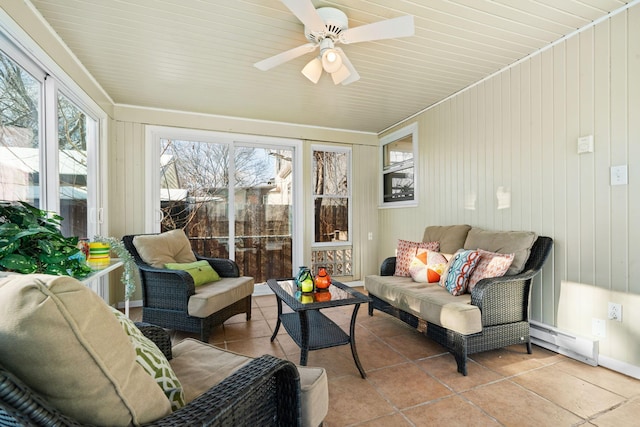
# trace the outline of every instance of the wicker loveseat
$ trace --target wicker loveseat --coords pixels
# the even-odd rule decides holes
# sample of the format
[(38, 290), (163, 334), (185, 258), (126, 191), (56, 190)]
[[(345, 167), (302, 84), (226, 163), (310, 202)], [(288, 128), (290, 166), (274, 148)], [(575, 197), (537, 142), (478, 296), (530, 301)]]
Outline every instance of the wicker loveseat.
[(521, 343), (526, 345), (528, 353), (532, 351), (529, 330), (529, 305), (532, 278), (539, 273), (552, 248), (552, 238), (525, 232), (506, 232), (482, 230), (465, 225), (426, 227), (422, 242), (439, 242), (441, 251), (452, 255), (459, 249), (480, 249), (505, 254), (516, 252), (514, 266), (518, 260), (519, 265), (501, 277), (490, 277), (479, 280), (470, 293), (454, 296), (438, 283), (417, 283), (410, 277), (401, 277), (394, 275), (396, 268), (396, 257), (389, 257), (382, 262), (380, 274), (365, 277), (365, 287), (372, 299), (369, 308), (369, 316), (376, 309), (392, 315), (414, 327), (424, 323), (426, 335), (447, 348), (455, 357), (459, 373), (467, 375), (467, 355)]
[(64, 276), (30, 275), (14, 275), (0, 280), (0, 377), (0, 426), (148, 425), (169, 426), (204, 425), (227, 426), (318, 426), (328, 411), (328, 393), (326, 372), (322, 368), (298, 367), (288, 361), (267, 355), (255, 359), (217, 348), (194, 339), (185, 339), (172, 347), (170, 337), (164, 329), (148, 324), (135, 324), (106, 304), (98, 296), (76, 279)]
[[(245, 313), (248, 321), (251, 317), (251, 298), (254, 288), (254, 278), (240, 275), (238, 265), (230, 259), (202, 257), (192, 251), (188, 239), (182, 230), (174, 230), (160, 234), (127, 235), (122, 238), (124, 246), (132, 255), (139, 270), (143, 297), (143, 321), (166, 328), (199, 333), (202, 341), (207, 343), (213, 327), (222, 323), (234, 315)], [(188, 262), (206, 260), (222, 279), (196, 287), (193, 277), (186, 271), (168, 269), (163, 266), (168, 262)]]

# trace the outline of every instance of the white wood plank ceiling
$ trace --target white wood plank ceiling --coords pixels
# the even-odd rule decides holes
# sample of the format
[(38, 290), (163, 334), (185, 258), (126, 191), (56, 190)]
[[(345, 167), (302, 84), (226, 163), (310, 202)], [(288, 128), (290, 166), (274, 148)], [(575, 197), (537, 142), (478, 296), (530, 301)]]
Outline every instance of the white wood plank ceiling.
[(628, 1), (616, 0), (362, 0), (312, 1), (315, 7), (332, 6), (348, 14), (350, 28), (407, 14), (414, 15), (416, 30), (413, 37), (345, 45), (341, 46), (361, 76), (360, 80), (347, 86), (334, 85), (327, 73), (314, 85), (301, 74), (302, 67), (317, 53), (308, 54), (265, 72), (252, 67), (255, 62), (305, 43), (302, 23), (278, 0), (30, 0), (35, 7), (116, 103), (370, 132), (378, 132), (625, 5)]

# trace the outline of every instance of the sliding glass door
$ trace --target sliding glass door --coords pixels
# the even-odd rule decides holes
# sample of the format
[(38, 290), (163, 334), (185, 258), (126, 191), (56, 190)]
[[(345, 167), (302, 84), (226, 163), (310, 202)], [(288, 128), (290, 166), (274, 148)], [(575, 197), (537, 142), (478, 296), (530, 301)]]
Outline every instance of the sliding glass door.
[(151, 139), (150, 144), (156, 147), (159, 171), (158, 190), (153, 191), (160, 196), (153, 203), (153, 211), (160, 213), (159, 232), (183, 227), (189, 237), (194, 250), (204, 256), (230, 258), (237, 262), (242, 274), (254, 277), (257, 284), (271, 277), (287, 277), (292, 275), (294, 223), (293, 206), (294, 196), (293, 163), (295, 148), (272, 141), (248, 142), (231, 135), (190, 134), (167, 137), (171, 131), (160, 128)]

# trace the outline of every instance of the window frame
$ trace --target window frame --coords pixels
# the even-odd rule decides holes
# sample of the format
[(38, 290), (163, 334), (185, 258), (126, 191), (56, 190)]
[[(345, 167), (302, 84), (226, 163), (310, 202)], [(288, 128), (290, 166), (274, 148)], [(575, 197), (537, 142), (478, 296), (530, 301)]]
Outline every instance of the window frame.
[[(315, 242), (315, 204), (314, 202), (316, 195), (312, 188), (311, 193), (311, 248), (317, 248), (353, 246), (353, 224), (352, 215), (353, 207), (352, 184), (352, 148), (348, 147), (314, 144), (311, 147), (311, 167), (313, 168), (313, 159), (315, 151), (319, 151), (345, 153), (348, 155), (347, 168), (347, 196), (339, 196), (335, 195), (326, 197), (347, 199), (348, 207), (348, 239), (343, 241), (319, 242)], [(311, 174), (313, 175), (313, 169)]]
[[(418, 157), (418, 123), (412, 123), (380, 138), (380, 155), (379, 208), (389, 208), (412, 207), (418, 206), (418, 191), (419, 173), (416, 160)], [(412, 149), (413, 159), (404, 163), (400, 169), (405, 169), (410, 165), (413, 170), (413, 200), (384, 201), (384, 192), (385, 176), (389, 174), (397, 172), (399, 168), (390, 167), (385, 169), (385, 147), (390, 144), (406, 137), (411, 135), (412, 143)]]
[(0, 48), (4, 54), (30, 74), (41, 84), (39, 122), (40, 127), (39, 138), (40, 168), (39, 194), (40, 200), (39, 209), (60, 213), (60, 190), (58, 128), (58, 97), (63, 96), (84, 112), (87, 119), (87, 225), (86, 236), (77, 236), (91, 238), (96, 235), (106, 234), (106, 216), (102, 208), (106, 195), (106, 180), (102, 179), (101, 173), (106, 155), (105, 146), (100, 142), (106, 140), (106, 125), (107, 115), (31, 38), (0, 9)]

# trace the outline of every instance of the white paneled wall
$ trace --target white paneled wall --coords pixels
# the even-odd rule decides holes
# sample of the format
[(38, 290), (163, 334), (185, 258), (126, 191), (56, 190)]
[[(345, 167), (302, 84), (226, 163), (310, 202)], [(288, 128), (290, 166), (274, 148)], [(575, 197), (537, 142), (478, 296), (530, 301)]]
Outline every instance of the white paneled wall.
[[(381, 209), (379, 220), (381, 236), (379, 261), (393, 253), (397, 238), (420, 239), (425, 226), (464, 223), (496, 230), (531, 230), (555, 238), (554, 254), (541, 275), (537, 277), (533, 288), (531, 314), (533, 319), (585, 334), (591, 334), (591, 318), (606, 318), (606, 301), (585, 312), (577, 300), (560, 307), (563, 280), (588, 285), (583, 289), (620, 294), (640, 294), (640, 199), (632, 196), (640, 190), (640, 6), (635, 6), (512, 66), (422, 113), (413, 120), (419, 122), (420, 154), (419, 208)], [(640, 366), (640, 355), (626, 356), (621, 348), (631, 339), (637, 340), (640, 327), (610, 324), (612, 335), (601, 342), (601, 351)], [(628, 185), (610, 186), (610, 166), (628, 165)], [(577, 138), (586, 135), (594, 135), (595, 152), (577, 154)], [(510, 206), (501, 210), (497, 196), (499, 191), (510, 193)], [(637, 298), (628, 298), (627, 311), (638, 312)], [(559, 310), (565, 324), (557, 325)]]

